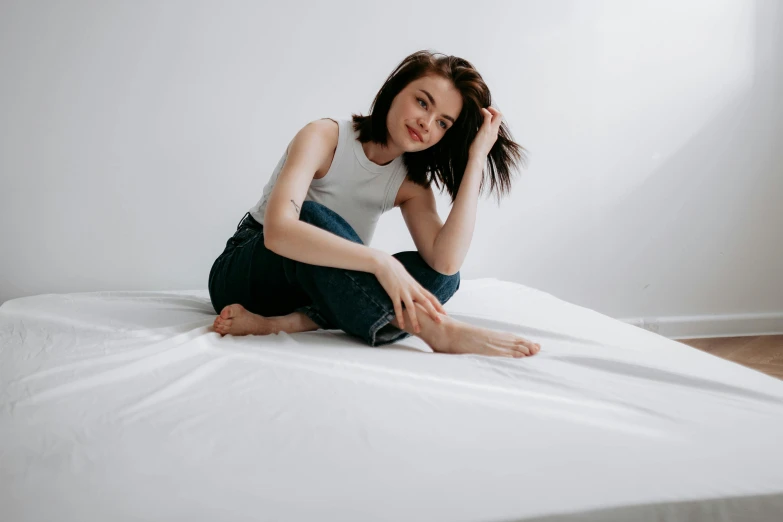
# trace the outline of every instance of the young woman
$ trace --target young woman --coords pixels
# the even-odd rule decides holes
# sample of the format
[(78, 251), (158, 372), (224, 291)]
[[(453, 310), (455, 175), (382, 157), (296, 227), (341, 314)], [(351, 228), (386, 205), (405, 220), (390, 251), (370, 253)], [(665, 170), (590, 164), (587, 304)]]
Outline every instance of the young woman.
[[(322, 329), (340, 329), (372, 346), (383, 346), (414, 334), (422, 338), (434, 351), (444, 353), (469, 353), (520, 358), (538, 353), (540, 345), (510, 333), (485, 329), (450, 319), (442, 305), (459, 289), (459, 269), (468, 251), (474, 228), (478, 197), (484, 184), (484, 167), (489, 163), (489, 183), (501, 194), (510, 188), (510, 166), (524, 158), (524, 149), (512, 140), (499, 112), (491, 106), (490, 91), (475, 68), (465, 59), (421, 50), (405, 58), (391, 74), (374, 99), (369, 116), (352, 115), (352, 120), (321, 119), (308, 123), (294, 136), (256, 205), (247, 212), (209, 272), (209, 292), (216, 314), (214, 330), (222, 335), (291, 333)], [(390, 255), (369, 246), (379, 216), (394, 207), (400, 208), (417, 250)], [(432, 182), (450, 192), (453, 207), (444, 225), (437, 214)]]

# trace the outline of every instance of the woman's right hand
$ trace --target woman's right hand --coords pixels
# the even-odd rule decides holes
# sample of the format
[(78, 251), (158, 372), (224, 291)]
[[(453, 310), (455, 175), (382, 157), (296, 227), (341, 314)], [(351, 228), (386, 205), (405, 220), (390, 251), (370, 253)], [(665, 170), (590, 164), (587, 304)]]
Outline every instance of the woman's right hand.
[(419, 302), (436, 322), (442, 322), (440, 314), (448, 315), (437, 297), (420, 285), (418, 281), (410, 275), (403, 264), (395, 257), (385, 252), (379, 251), (379, 256), (377, 268), (375, 274), (378, 280), (391, 299), (393, 304), (396, 317), (400, 328), (404, 328), (404, 319), (402, 306), (403, 302), (411, 317), (413, 329), (417, 334), (420, 330), (420, 326), (417, 318), (415, 302)]

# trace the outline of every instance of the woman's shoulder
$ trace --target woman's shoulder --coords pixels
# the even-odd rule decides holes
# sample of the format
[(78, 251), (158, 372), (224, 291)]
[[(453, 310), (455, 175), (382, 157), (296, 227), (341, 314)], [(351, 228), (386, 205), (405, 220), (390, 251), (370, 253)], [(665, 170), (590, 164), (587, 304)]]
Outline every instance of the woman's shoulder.
[(314, 179), (319, 179), (323, 177), (328, 173), (337, 150), (339, 137), (339, 132), (340, 122), (331, 118), (322, 118), (308, 123), (308, 125), (313, 127), (321, 138), (327, 141), (329, 148), (330, 146), (331, 153), (324, 161), (315, 174)]
[(330, 145), (334, 145), (330, 148), (334, 151), (337, 147), (339, 132), (339, 122), (330, 118), (322, 118), (324, 119), (314, 120), (304, 125), (296, 134), (288, 144), (286, 148), (286, 154), (290, 153), (290, 147), (297, 138), (301, 136), (306, 136), (310, 139), (316, 137), (325, 140)]
[(341, 123), (339, 120), (331, 118), (322, 118), (317, 120), (310, 122), (311, 124), (315, 124), (319, 126), (332, 132), (337, 133), (339, 129)]
[(336, 146), (339, 133), (340, 123), (339, 121), (331, 118), (321, 118), (321, 119), (310, 121), (305, 127), (305, 128), (309, 127), (314, 129), (320, 135), (329, 140), (334, 142)]

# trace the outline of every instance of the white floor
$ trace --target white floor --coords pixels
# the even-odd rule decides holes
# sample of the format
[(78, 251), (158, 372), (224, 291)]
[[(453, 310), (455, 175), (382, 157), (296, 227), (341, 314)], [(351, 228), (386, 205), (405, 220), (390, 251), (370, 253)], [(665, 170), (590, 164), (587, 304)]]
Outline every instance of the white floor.
[(665, 520), (669, 521), (776, 520), (783, 512), (783, 381), (521, 285), (494, 279), (465, 280), (446, 308), (453, 317), (479, 325), (516, 332), (543, 345), (540, 354), (520, 359), (435, 354), (417, 337), (373, 349), (337, 330), (266, 336), (221, 337), (210, 329), (214, 315), (205, 290), (187, 292), (109, 292), (38, 296), (7, 301), (0, 308), (0, 521), (164, 520), (507, 521)]

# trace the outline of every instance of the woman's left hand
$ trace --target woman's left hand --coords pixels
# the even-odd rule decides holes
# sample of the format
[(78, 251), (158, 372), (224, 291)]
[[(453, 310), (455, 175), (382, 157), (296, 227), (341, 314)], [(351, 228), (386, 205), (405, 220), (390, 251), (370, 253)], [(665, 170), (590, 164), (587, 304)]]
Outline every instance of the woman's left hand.
[(497, 140), (499, 130), (502, 120), (502, 114), (496, 109), (491, 106), (487, 108), (481, 108), (481, 112), (484, 117), (484, 121), (472, 143), (469, 150), (469, 155), (477, 157), (486, 157)]

